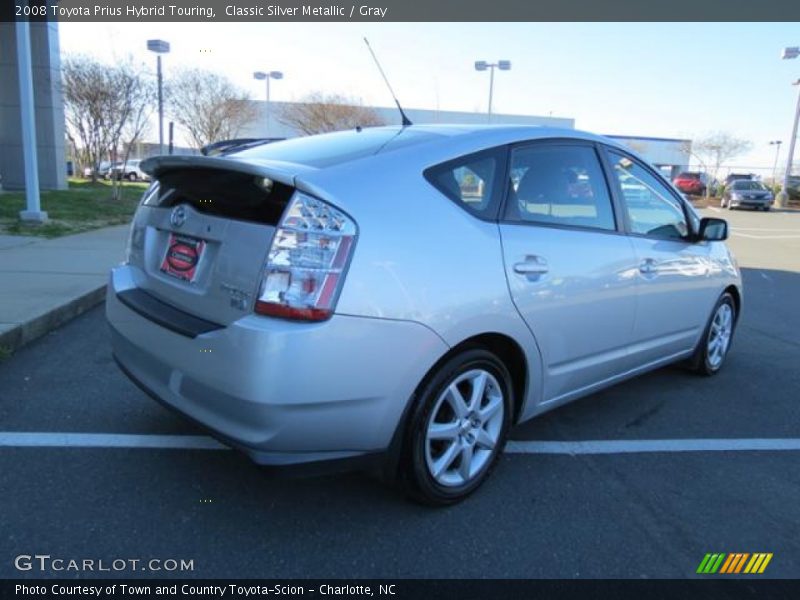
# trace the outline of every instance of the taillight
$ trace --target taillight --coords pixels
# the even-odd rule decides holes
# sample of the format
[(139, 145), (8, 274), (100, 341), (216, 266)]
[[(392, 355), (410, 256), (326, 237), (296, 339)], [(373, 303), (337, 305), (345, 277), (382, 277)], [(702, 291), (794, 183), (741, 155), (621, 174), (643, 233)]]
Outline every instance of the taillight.
[(327, 319), (332, 315), (343, 280), (343, 275), (355, 242), (356, 226), (353, 220), (329, 204), (296, 191), (277, 228), (268, 256), (254, 310), (259, 314), (292, 319), (319, 321)]

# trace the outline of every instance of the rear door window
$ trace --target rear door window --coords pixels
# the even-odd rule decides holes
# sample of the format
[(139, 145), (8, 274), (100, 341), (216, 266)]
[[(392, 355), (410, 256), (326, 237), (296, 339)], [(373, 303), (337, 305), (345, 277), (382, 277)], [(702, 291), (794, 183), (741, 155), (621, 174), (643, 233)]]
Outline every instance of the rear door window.
[(548, 225), (589, 228), (614, 231), (616, 227), (611, 198), (597, 153), (591, 145), (539, 143), (515, 148), (512, 153), (510, 173), (511, 187), (506, 208), (506, 220)]

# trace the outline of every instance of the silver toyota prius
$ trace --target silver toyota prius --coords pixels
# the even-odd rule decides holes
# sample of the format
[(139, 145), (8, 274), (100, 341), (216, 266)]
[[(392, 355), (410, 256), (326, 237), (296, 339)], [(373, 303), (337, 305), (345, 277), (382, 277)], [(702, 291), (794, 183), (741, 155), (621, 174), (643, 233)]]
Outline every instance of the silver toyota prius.
[(264, 465), (334, 464), (378, 461), (415, 499), (432, 504), (454, 503), (474, 491), (487, 477), (503, 449), (510, 426), (641, 373), (679, 361), (701, 374), (712, 375), (722, 368), (743, 303), (739, 267), (724, 243), (728, 226), (722, 219), (700, 218), (679, 192), (637, 154), (607, 138), (577, 131), (535, 127), (411, 126), (359, 129), (228, 150), (221, 156), (160, 156), (142, 163), (152, 180), (132, 223), (125, 262), (111, 272), (106, 303), (115, 359), (125, 373), (153, 397), (210, 430), (212, 434)]

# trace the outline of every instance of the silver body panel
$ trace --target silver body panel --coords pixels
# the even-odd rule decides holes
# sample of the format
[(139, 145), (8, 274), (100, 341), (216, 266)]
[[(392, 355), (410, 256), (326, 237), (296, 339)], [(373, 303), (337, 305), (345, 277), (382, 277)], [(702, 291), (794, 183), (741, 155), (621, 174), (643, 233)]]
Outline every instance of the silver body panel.
[[(452, 348), (473, 337), (490, 333), (514, 339), (525, 355), (527, 378), (519, 421), (626, 378), (687, 356), (695, 349), (717, 298), (729, 285), (741, 290), (739, 273), (723, 242), (665, 242), (626, 234), (479, 220), (446, 198), (421, 175), (424, 168), (482, 149), (534, 139), (575, 138), (617, 146), (613, 141), (576, 131), (539, 128), (437, 128), (432, 141), (318, 170), (301, 165), (202, 157), (156, 159), (147, 167), (155, 172), (169, 164), (202, 164), (266, 174), (330, 203), (351, 215), (358, 225), (358, 239), (333, 318), (323, 323), (301, 323), (251, 314), (252, 303), (232, 307), (221, 283), (254, 293), (274, 227), (191, 214), (192, 233), (209, 241), (211, 270), (193, 286), (163, 278), (156, 267), (169, 227), (167, 209), (140, 209), (134, 227), (135, 239), (131, 262), (112, 271), (106, 310), (113, 332), (114, 352), (122, 366), (163, 401), (204, 424), (263, 463), (302, 462), (386, 450), (418, 385), (436, 362)], [(224, 327), (191, 339), (156, 325), (121, 303), (116, 294), (137, 287), (172, 305)], [(531, 257), (547, 262), (547, 272), (535, 277), (517, 275), (512, 266)]]

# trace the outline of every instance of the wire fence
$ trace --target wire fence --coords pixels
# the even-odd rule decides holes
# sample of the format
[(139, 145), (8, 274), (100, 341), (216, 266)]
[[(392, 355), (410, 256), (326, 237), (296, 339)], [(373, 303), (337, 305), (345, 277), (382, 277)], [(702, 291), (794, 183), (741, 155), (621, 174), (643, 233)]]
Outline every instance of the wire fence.
[[(746, 165), (725, 165), (721, 167), (716, 174), (716, 180), (724, 182), (729, 175), (733, 174), (750, 175), (757, 179), (770, 184), (781, 184), (785, 173), (785, 165), (778, 164), (777, 167), (770, 167)], [(792, 167), (792, 177), (800, 177), (800, 165)], [(692, 169), (701, 172), (705, 172), (710, 179), (714, 174), (710, 172), (704, 171), (702, 167), (697, 166), (693, 166)]]

